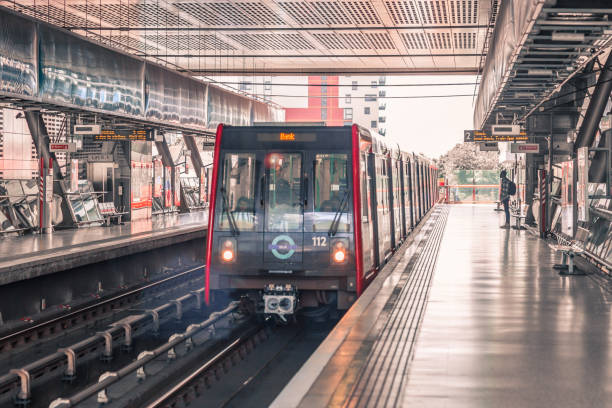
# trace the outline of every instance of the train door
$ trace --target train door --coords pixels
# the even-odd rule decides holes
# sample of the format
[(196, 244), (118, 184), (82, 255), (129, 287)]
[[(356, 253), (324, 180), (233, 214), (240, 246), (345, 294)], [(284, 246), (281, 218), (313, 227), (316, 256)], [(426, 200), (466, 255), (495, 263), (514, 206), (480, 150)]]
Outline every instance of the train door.
[(402, 227), (403, 221), (401, 209), (402, 203), (400, 192), (401, 192), (401, 182), (400, 177), (401, 173), (400, 168), (400, 161), (397, 159), (390, 159), (392, 166), (391, 176), (392, 180), (391, 185), (391, 189), (392, 203), (391, 207), (393, 224), (392, 222), (392, 234), (394, 237), (394, 247), (398, 246), (402, 239)]
[(373, 243), (372, 241), (374, 252), (374, 263), (377, 267), (381, 265), (380, 251), (379, 230), (378, 197), (380, 193), (377, 191), (378, 171), (376, 165), (377, 160), (374, 153), (369, 153), (367, 157), (367, 166), (369, 186), (369, 191), (370, 193), (369, 198), (371, 211)]
[(412, 193), (413, 188), (412, 186), (411, 165), (411, 161), (405, 158), (404, 159), (403, 163), (404, 165), (404, 177), (405, 183), (404, 194), (406, 202), (405, 201), (406, 215), (406, 231), (413, 229), (415, 225), (414, 222), (414, 205)]
[(419, 165), (415, 157), (412, 163), (412, 176), (413, 174), (412, 181), (413, 181), (412, 186), (412, 196), (414, 204), (414, 225), (418, 224), (421, 219), (421, 198), (419, 195), (420, 186), (419, 179)]
[(405, 178), (405, 162), (402, 156), (397, 162), (399, 179), (399, 187), (400, 207), (401, 229), (401, 235), (404, 240), (407, 235), (407, 220), (408, 215), (406, 211), (406, 207), (407, 203), (406, 196), (407, 181)]
[(382, 264), (391, 253), (391, 229), (389, 209), (389, 180), (387, 158), (382, 155), (376, 158), (376, 168), (377, 178), (376, 182), (377, 212), (378, 239), (379, 249), (379, 259)]
[(395, 249), (398, 244), (395, 232), (396, 221), (397, 222), (395, 213), (394, 209), (396, 204), (395, 203), (396, 198), (394, 192), (395, 177), (394, 168), (394, 158), (388, 157), (386, 166), (387, 180), (386, 186), (387, 186), (388, 205), (389, 215), (389, 221), (390, 229), (389, 227), (390, 237), (390, 245), (391, 249)]
[(303, 223), (304, 216), (302, 171), (303, 163), (303, 154), (298, 152), (266, 152), (264, 161), (265, 173), (261, 183), (263, 187), (263, 202), (264, 210), (263, 239), (264, 267), (273, 272), (282, 273), (302, 268), (303, 256)]
[(361, 219), (362, 225), (361, 229), (362, 233), (362, 251), (364, 272), (365, 274), (374, 269), (377, 263), (375, 253), (376, 250), (374, 226), (373, 217), (374, 211), (372, 210), (371, 203), (372, 189), (371, 191), (372, 176), (370, 173), (370, 164), (368, 158), (369, 154), (365, 151), (360, 151), (360, 167)]

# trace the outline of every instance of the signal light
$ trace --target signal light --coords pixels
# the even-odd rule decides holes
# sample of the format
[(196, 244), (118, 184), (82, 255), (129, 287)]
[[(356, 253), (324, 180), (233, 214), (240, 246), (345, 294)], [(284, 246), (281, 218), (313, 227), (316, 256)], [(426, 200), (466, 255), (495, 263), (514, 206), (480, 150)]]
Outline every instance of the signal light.
[(230, 262), (233, 260), (234, 256), (233, 251), (230, 249), (225, 249), (222, 254), (223, 261)]
[(333, 262), (338, 264), (343, 263), (345, 262), (347, 257), (346, 250), (346, 245), (344, 241), (340, 240), (336, 241), (337, 242), (332, 243), (332, 258)]
[(222, 241), (220, 248), (221, 258), (223, 262), (229, 263), (234, 261), (235, 257), (235, 240), (230, 238)]

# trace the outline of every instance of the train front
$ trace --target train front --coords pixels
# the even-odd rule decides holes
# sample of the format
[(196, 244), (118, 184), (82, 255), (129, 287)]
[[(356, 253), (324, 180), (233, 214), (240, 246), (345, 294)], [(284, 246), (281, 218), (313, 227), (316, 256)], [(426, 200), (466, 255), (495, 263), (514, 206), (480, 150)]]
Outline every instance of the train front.
[(345, 309), (356, 297), (356, 262), (354, 240), (354, 197), (352, 151), (355, 127), (240, 127), (220, 126), (217, 133), (214, 163), (207, 251), (206, 292), (207, 300), (228, 296), (247, 295), (255, 301), (259, 312), (284, 318), (302, 307), (316, 307), (331, 303)]

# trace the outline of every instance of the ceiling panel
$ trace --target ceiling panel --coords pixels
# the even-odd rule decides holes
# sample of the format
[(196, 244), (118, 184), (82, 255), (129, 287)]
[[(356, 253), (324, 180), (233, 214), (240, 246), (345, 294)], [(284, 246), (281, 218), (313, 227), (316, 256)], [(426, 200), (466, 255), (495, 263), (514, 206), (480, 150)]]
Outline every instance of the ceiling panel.
[[(230, 71), (248, 61), (263, 72), (272, 66), (279, 72), (304, 71), (295, 67), (315, 65), (317, 71), (344, 69), (348, 72), (365, 68), (372, 70), (388, 67), (408, 72), (416, 66), (435, 72), (474, 72), (478, 70), (488, 25), (491, 3), (483, 0), (153, 0), (47, 0), (48, 4), (38, 4), (33, 0), (0, 0), (0, 3), (103, 42), (141, 55), (146, 50), (146, 57), (162, 63), (181, 61), (186, 69), (197, 65), (201, 70)], [(435, 61), (422, 55), (455, 55), (470, 56), (459, 60), (449, 58)], [(271, 63), (264, 62), (278, 54), (284, 56)], [(413, 64), (413, 55), (419, 60)]]

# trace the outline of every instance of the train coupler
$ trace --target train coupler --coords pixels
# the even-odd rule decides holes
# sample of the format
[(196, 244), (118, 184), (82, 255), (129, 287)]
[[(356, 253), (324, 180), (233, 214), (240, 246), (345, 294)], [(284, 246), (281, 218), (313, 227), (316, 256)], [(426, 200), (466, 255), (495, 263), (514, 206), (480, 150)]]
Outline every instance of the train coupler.
[(264, 313), (266, 314), (277, 315), (281, 320), (286, 321), (285, 316), (294, 314), (297, 308), (297, 302), (298, 296), (297, 289), (294, 285), (288, 284), (269, 284), (265, 286), (263, 293)]

